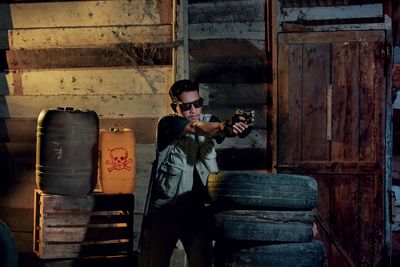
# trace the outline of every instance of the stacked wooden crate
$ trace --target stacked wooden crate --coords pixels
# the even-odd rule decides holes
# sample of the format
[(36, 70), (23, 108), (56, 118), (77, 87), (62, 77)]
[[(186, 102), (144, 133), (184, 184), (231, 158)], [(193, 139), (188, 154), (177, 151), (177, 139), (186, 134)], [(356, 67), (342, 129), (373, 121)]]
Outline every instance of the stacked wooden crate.
[(90, 195), (67, 196), (47, 194), (39, 190), (35, 190), (35, 202), (34, 239), (33, 248), (38, 257), (45, 260), (46, 264), (56, 264), (63, 266), (86, 263), (90, 265), (102, 266), (107, 262), (121, 266), (131, 266), (133, 259), (132, 255), (133, 235), (133, 218), (134, 194), (106, 195), (98, 192)]

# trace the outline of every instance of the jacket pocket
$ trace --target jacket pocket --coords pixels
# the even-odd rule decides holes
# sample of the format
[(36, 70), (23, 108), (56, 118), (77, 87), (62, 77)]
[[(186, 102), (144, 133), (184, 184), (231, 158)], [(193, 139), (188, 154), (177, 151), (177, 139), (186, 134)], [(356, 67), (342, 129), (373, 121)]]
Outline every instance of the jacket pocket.
[(165, 163), (160, 166), (159, 172), (158, 183), (158, 185), (160, 190), (166, 198), (171, 198), (175, 196), (177, 192), (177, 190), (182, 174), (183, 171), (179, 167), (171, 165), (170, 163)]

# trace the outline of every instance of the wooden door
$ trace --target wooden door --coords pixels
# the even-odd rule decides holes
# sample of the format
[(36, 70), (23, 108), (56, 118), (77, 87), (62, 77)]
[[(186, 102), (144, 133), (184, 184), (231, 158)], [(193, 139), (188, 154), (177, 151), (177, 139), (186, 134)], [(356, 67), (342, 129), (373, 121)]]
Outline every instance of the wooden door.
[(384, 266), (385, 214), (384, 210), (385, 174), (384, 166), (385, 115), (385, 96), (386, 90), (385, 63), (381, 53), (385, 38), (384, 31), (358, 31), (356, 32), (332, 32), (292, 33), (278, 35), (278, 69), (277, 166), (278, 172), (306, 174), (315, 177), (318, 183), (318, 193), (317, 216), (318, 236), (325, 244), (329, 266)]

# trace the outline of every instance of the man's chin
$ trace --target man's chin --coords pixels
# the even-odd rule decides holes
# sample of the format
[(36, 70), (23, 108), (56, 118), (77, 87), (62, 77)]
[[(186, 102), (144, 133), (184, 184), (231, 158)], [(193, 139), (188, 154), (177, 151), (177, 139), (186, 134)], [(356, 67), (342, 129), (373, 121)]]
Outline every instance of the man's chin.
[(187, 119), (190, 121), (194, 122), (195, 121), (199, 121), (199, 117), (197, 116), (195, 117), (188, 117)]

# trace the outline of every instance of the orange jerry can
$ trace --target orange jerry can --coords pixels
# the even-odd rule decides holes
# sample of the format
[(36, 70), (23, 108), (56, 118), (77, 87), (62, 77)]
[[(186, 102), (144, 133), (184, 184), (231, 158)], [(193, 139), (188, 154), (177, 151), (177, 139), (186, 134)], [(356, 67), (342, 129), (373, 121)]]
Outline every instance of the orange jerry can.
[(112, 128), (108, 130), (104, 129), (100, 129), (100, 134), (99, 138), (100, 148), (99, 180), (100, 188), (105, 194), (130, 194), (135, 192), (136, 182), (136, 150), (135, 137), (134, 133), (131, 129), (125, 128), (122, 131), (117, 128)]

